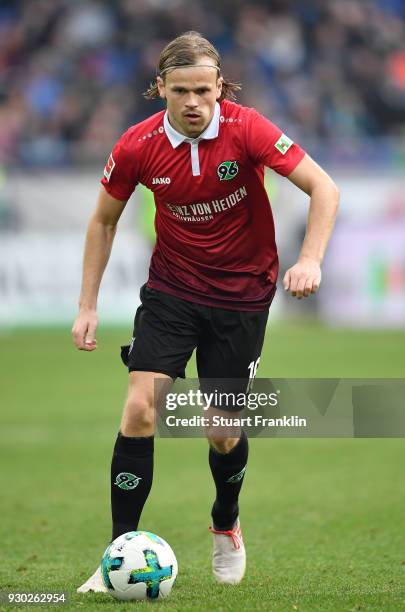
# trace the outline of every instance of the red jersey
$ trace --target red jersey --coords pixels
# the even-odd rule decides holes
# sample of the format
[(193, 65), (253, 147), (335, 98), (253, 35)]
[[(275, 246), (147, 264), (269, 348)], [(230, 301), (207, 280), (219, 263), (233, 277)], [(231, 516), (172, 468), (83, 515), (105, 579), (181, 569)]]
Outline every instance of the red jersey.
[(273, 296), (278, 273), (278, 260), (272, 212), (264, 184), (264, 165), (284, 176), (289, 175), (306, 153), (273, 124), (255, 110), (225, 100), (217, 104), (210, 124), (198, 138), (192, 139), (177, 132), (169, 123), (167, 112), (163, 111), (128, 129), (115, 146), (105, 168), (102, 183), (109, 194), (118, 200), (127, 201), (139, 182), (153, 191), (156, 205), (155, 225), (157, 238), (150, 264), (148, 286), (193, 302), (235, 310), (257, 311), (266, 309)]

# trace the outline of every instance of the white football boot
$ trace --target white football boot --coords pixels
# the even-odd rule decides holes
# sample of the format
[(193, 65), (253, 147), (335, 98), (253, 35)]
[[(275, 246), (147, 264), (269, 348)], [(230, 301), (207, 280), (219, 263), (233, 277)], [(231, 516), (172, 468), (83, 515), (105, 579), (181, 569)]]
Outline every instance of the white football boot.
[(212, 533), (214, 537), (213, 546), (213, 558), (212, 565), (214, 577), (218, 582), (226, 584), (238, 584), (242, 579), (244, 575), (246, 566), (246, 552), (241, 532), (239, 519), (238, 518), (232, 530), (221, 531), (209, 526), (209, 529)]
[(108, 591), (104, 584), (102, 577), (101, 571), (101, 567), (99, 566), (94, 574), (82, 585), (77, 589), (77, 593), (96, 592), (108, 592)]

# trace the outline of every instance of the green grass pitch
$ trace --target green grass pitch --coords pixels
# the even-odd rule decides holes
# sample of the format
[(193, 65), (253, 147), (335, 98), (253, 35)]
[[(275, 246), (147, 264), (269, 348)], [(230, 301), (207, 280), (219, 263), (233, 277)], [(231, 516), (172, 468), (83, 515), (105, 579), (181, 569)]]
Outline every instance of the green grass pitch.
[[(139, 527), (161, 534), (174, 547), (179, 563), (179, 575), (170, 599), (155, 604), (159, 610), (223, 610), (310, 611), (405, 610), (405, 456), (403, 439), (268, 439), (252, 440), (250, 459), (241, 499), (241, 518), (248, 554), (247, 578), (237, 587), (218, 586), (210, 575), (211, 536), (207, 530), (213, 490), (207, 463), (206, 440), (158, 440), (156, 446), (154, 486)], [(69, 608), (106, 611), (151, 606), (147, 603), (118, 604), (107, 594), (76, 595), (75, 590), (94, 570), (110, 537), (109, 490), (109, 468), (111, 455), (126, 390), (126, 373), (118, 358), (119, 346), (129, 340), (126, 330), (100, 328), (98, 349), (93, 355), (76, 352), (71, 343), (69, 330), (24, 330), (0, 335), (1, 375), (1, 547), (0, 582), (2, 590), (45, 591), (69, 591)], [(279, 325), (269, 329), (258, 375), (265, 377), (405, 377), (405, 332), (338, 331), (307, 324)]]

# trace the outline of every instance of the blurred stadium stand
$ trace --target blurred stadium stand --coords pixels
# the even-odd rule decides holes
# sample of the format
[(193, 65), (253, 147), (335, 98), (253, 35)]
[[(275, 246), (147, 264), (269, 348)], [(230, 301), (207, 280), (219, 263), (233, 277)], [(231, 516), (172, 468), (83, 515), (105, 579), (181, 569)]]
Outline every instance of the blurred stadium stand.
[[(52, 165), (99, 160), (123, 131), (155, 110), (159, 104), (144, 100), (141, 95), (153, 77), (160, 50), (174, 35), (189, 29), (198, 29), (214, 42), (222, 54), (224, 73), (244, 84), (240, 99), (242, 104), (255, 107), (281, 125), (299, 142), (311, 143), (312, 152), (338, 161), (351, 159), (356, 153), (361, 159), (394, 162), (401, 159), (401, 148), (396, 145), (405, 123), (405, 3), (400, 0), (303, 0), (299, 2), (284, 0), (247, 1), (243, 0), (131, 0), (106, 1), (38, 0), (0, 2), (0, 84), (1, 162), (34, 165)], [(374, 147), (374, 137), (384, 138), (384, 146)]]
[[(0, 323), (67, 321), (74, 313), (78, 289), (83, 232), (97, 193), (98, 179), (113, 143), (127, 127), (162, 108), (160, 101), (147, 101), (141, 95), (155, 75), (160, 49), (172, 38), (185, 30), (198, 29), (212, 41), (222, 54), (224, 75), (243, 84), (239, 102), (256, 108), (279, 125), (331, 173), (342, 190), (342, 211), (325, 267), (325, 285), (318, 301), (310, 301), (310, 311), (316, 302), (321, 318), (334, 324), (405, 324), (405, 245), (397, 233), (405, 235), (405, 3), (401, 0), (220, 0), (123, 0), (111, 1), (81, 0), (0, 1)], [(136, 305), (135, 289), (145, 278), (149, 243), (137, 230), (141, 205), (126, 210), (114, 250), (111, 270), (103, 286), (103, 302), (110, 320), (124, 321)], [(274, 177), (274, 207), (283, 270), (296, 258), (306, 216), (305, 196)], [(342, 253), (350, 252), (349, 271), (357, 270), (352, 278), (346, 281), (340, 265)], [(341, 289), (354, 292), (353, 303), (340, 304), (333, 298)], [(149, 205), (148, 196), (139, 189), (133, 197)], [(120, 269), (122, 295), (113, 281)], [(292, 299), (282, 312), (296, 312)], [(398, 246), (389, 252), (383, 246), (391, 242)], [(380, 280), (369, 280), (369, 267)], [(41, 296), (32, 289), (42, 286)], [(70, 289), (63, 292), (63, 279)], [(343, 316), (346, 307), (352, 316)], [(123, 308), (117, 307), (121, 295)]]

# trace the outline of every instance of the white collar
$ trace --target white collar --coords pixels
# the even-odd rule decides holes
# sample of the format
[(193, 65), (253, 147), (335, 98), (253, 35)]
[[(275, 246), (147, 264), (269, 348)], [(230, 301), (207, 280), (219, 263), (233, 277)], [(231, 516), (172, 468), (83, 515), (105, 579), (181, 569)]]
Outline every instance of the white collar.
[(165, 112), (163, 121), (165, 132), (173, 148), (175, 148), (184, 142), (197, 142), (202, 139), (213, 139), (217, 137), (219, 132), (220, 106), (218, 102), (216, 102), (213, 116), (209, 124), (202, 134), (194, 139), (182, 134), (172, 127), (169, 121), (167, 111)]

